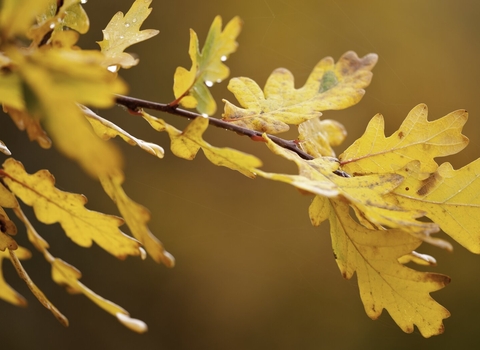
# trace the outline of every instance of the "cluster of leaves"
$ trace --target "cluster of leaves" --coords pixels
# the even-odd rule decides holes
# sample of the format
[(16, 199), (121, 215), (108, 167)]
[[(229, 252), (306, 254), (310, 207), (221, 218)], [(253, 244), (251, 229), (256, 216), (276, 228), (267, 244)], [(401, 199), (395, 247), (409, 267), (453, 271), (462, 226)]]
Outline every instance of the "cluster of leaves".
[[(174, 74), (174, 101), (165, 105), (116, 95), (125, 92), (125, 83), (116, 75), (119, 68), (131, 68), (139, 61), (124, 51), (128, 46), (156, 35), (156, 30), (139, 30), (150, 11), (150, 0), (136, 0), (127, 14), (117, 13), (104, 31), (99, 51), (85, 51), (75, 46), (78, 36), (88, 30), (88, 19), (79, 0), (4, 0), (0, 14), (0, 102), (18, 126), (43, 147), (53, 144), (67, 156), (77, 161), (87, 173), (99, 180), (108, 196), (116, 203), (123, 218), (86, 210), (85, 197), (55, 189), (53, 176), (44, 169), (30, 176), (18, 161), (8, 158), (0, 171), (0, 260), (8, 257), (37, 298), (66, 325), (66, 319), (34, 284), (19, 262), (31, 254), (15, 242), (16, 226), (3, 208), (11, 209), (25, 226), (30, 241), (52, 266), (52, 275), (55, 282), (66, 286), (69, 291), (84, 294), (132, 329), (141, 332), (146, 330), (146, 324), (129, 317), (128, 312), (94, 293), (79, 281), (81, 274), (77, 269), (49, 253), (49, 245), (38, 233), (24, 214), (17, 199), (32, 207), (38, 220), (44, 224), (60, 223), (66, 234), (80, 246), (89, 247), (93, 241), (116, 257), (145, 256), (145, 250), (158, 262), (173, 267), (174, 261), (147, 227), (150, 215), (147, 209), (131, 200), (122, 189), (123, 178), (121, 156), (112, 144), (104, 141), (116, 136), (160, 158), (165, 154), (161, 146), (139, 139), (92, 112), (88, 107), (105, 108), (119, 102), (147, 121), (155, 130), (169, 133), (173, 155), (190, 160), (201, 150), (213, 164), (230, 168), (251, 178), (260, 177), (289, 184), (314, 197), (308, 211), (314, 227), (329, 220), (335, 259), (344, 277), (348, 279), (356, 272), (362, 301), (368, 316), (376, 320), (385, 308), (401, 329), (411, 333), (416, 325), (424, 337), (443, 333), (443, 319), (449, 317), (449, 312), (429, 295), (445, 286), (451, 281), (447, 275), (417, 271), (405, 265), (410, 262), (431, 266), (436, 265), (435, 258), (414, 251), (424, 242), (449, 250), (453, 247), (447, 242), (431, 235), (441, 229), (470, 251), (480, 254), (480, 236), (474, 219), (480, 212), (480, 160), (455, 171), (449, 163), (437, 164), (436, 158), (457, 153), (467, 145), (468, 140), (461, 132), (468, 116), (464, 110), (455, 111), (433, 122), (427, 121), (427, 107), (422, 104), (414, 107), (398, 130), (388, 137), (384, 136), (384, 121), (380, 114), (372, 118), (363, 136), (337, 157), (332, 147), (342, 143), (346, 133), (343, 125), (331, 120), (321, 120), (322, 111), (347, 108), (359, 102), (371, 80), (377, 57), (374, 53), (360, 58), (353, 52), (347, 52), (335, 63), (332, 58), (324, 58), (314, 68), (303, 87), (295, 88), (293, 75), (282, 67), (271, 74), (262, 90), (253, 79), (243, 77), (230, 79), (228, 87), (241, 106), (225, 101), (222, 120), (208, 117), (216, 112), (216, 105), (208, 87), (227, 78), (230, 72), (224, 61), (237, 49), (236, 39), (243, 25), (238, 17), (232, 19), (222, 31), (221, 17), (215, 18), (201, 51), (196, 33), (191, 29), (189, 54), (192, 61), (190, 71), (180, 66)], [(264, 142), (272, 153), (296, 163), (299, 174), (279, 174), (261, 170), (262, 162), (257, 157), (232, 149), (212, 146), (202, 138), (209, 124), (219, 125)], [(183, 132), (142, 108), (152, 108), (193, 119)], [(26, 302), (0, 278), (0, 298), (21, 306)], [(298, 138), (293, 142), (273, 136), (289, 129), (289, 124), (298, 127)], [(118, 228), (125, 221), (134, 238), (126, 235)], [(183, 111), (179, 107), (196, 108), (198, 113)], [(9, 155), (7, 147), (1, 143), (1, 150)]]

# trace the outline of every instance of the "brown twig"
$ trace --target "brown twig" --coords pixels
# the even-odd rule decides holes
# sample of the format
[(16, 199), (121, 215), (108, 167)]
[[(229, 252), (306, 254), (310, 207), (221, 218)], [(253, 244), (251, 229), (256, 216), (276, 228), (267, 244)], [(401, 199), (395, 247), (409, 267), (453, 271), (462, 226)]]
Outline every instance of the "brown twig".
[[(205, 117), (200, 114), (178, 108), (177, 106), (173, 106), (169, 104), (164, 104), (146, 100), (120, 95), (116, 95), (116, 103), (125, 107), (134, 112), (140, 108), (155, 110), (183, 117), (193, 119), (200, 117)], [(242, 135), (248, 136), (253, 139), (262, 138), (262, 132), (256, 131), (238, 126), (236, 125), (216, 118), (208, 117), (209, 124), (214, 126), (235, 132)], [(314, 159), (313, 157), (299, 148), (298, 147), (296, 142), (292, 140), (287, 140), (271, 135), (267, 135), (271, 140), (280, 146), (296, 153), (302, 158), (308, 160)]]

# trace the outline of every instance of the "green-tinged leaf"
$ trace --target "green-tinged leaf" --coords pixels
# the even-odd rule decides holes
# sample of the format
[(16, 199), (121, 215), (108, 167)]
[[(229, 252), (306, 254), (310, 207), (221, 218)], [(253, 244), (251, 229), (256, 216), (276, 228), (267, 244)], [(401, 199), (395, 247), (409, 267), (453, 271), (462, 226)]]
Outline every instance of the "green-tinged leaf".
[[(69, 33), (68, 36), (73, 39), (67, 45), (65, 41), (62, 46), (70, 47), (74, 45), (78, 39), (78, 33), (85, 34), (88, 30), (90, 25), (89, 20), (80, 0), (66, 0), (59, 2), (56, 0), (50, 0), (49, 3), (37, 17), (37, 24), (29, 29), (28, 36), (33, 42), (33, 46), (40, 46), (46, 44), (54, 44), (63, 41), (64, 33)], [(61, 3), (61, 7), (57, 8), (59, 3)]]
[(148, 39), (158, 34), (160, 31), (152, 29), (139, 30), (143, 23), (152, 11), (152, 8), (149, 8), (152, 0), (136, 0), (125, 15), (120, 11), (116, 13), (106, 27), (102, 32), (104, 37), (102, 41), (98, 42), (102, 52), (106, 56), (102, 64), (106, 67), (119, 66), (123, 68), (130, 68), (138, 64), (139, 60), (130, 54), (123, 51), (127, 48), (132, 45)]
[(451, 315), (446, 309), (430, 297), (430, 293), (442, 289), (451, 281), (448, 276), (433, 273), (419, 272), (406, 267), (397, 260), (410, 253), (421, 244), (420, 240), (399, 229), (385, 230), (370, 230), (355, 222), (348, 214), (348, 204), (333, 199), (330, 220), (330, 224), (333, 248), (336, 261), (344, 278), (350, 279), (356, 271), (361, 298), (368, 316), (373, 319), (379, 318), (383, 309), (387, 310), (393, 319), (404, 332), (411, 333), (416, 325), (424, 338), (440, 334), (444, 331), (443, 319), (447, 318)]
[(215, 165), (222, 166), (235, 170), (251, 178), (255, 178), (256, 169), (263, 164), (257, 157), (229, 148), (218, 148), (211, 145), (203, 140), (202, 136), (208, 126), (208, 118), (198, 117), (192, 121), (183, 132), (169, 125), (162, 120), (142, 112), (143, 116), (156, 131), (166, 131), (169, 135), (171, 139), (171, 150), (177, 156), (184, 159), (190, 160), (194, 159), (199, 150), (202, 149), (207, 159)]
[(163, 262), (167, 267), (173, 267), (175, 263), (173, 256), (165, 250), (163, 245), (150, 231), (147, 224), (150, 219), (150, 213), (148, 209), (130, 199), (124, 191), (121, 185), (124, 180), (123, 174), (118, 173), (108, 176), (104, 176), (100, 178), (103, 187), (105, 191), (117, 206), (122, 216), (125, 220), (132, 233), (132, 235), (142, 243), (147, 251), (157, 263)]
[(189, 54), (192, 61), (192, 66), (189, 71), (182, 67), (178, 67), (174, 76), (174, 93), (176, 102), (187, 108), (196, 108), (201, 114), (213, 115), (216, 110), (216, 103), (208, 89), (215, 83), (219, 83), (229, 76), (229, 68), (222, 62), (226, 61), (231, 53), (235, 52), (238, 45), (236, 39), (241, 30), (242, 22), (239, 17), (234, 17), (225, 27), (223, 31), (221, 30), (222, 24), (221, 16), (217, 16), (212, 23), (203, 48), (200, 52), (197, 34), (191, 28), (190, 33), (190, 39)]
[(36, 216), (40, 222), (47, 224), (60, 223), (66, 234), (77, 244), (84, 247), (90, 247), (93, 241), (110, 253), (121, 259), (125, 258), (129, 255), (136, 256), (141, 255), (140, 243), (134, 239), (121, 232), (118, 227), (124, 222), (121, 218), (88, 210), (84, 206), (87, 200), (84, 196), (58, 190), (54, 186), (55, 181), (52, 175), (46, 170), (42, 170), (32, 175), (26, 173), (21, 163), (10, 158), (5, 161), (2, 172), (4, 181), (11, 191), (26, 204), (33, 207)]
[(34, 24), (36, 17), (40, 15), (48, 6), (51, 1), (49, 0), (4, 0), (1, 2), (0, 15), (0, 28), (1, 36), (6, 39), (12, 38), (17, 35), (25, 37), (29, 28)]
[(276, 69), (268, 79), (263, 92), (256, 82), (249, 78), (244, 77), (231, 79), (228, 88), (235, 96), (243, 108), (238, 107), (225, 100), (223, 119), (227, 121), (243, 127), (272, 134), (283, 132), (289, 129), (288, 123), (297, 125), (310, 119), (316, 118), (322, 115), (321, 111), (343, 109), (358, 103), (365, 93), (363, 89), (369, 85), (372, 77), (371, 71), (377, 60), (377, 55), (370, 54), (360, 59), (354, 52), (348, 52), (340, 58), (336, 65), (331, 57), (324, 58), (315, 67), (303, 87), (295, 90), (293, 74), (285, 68)]

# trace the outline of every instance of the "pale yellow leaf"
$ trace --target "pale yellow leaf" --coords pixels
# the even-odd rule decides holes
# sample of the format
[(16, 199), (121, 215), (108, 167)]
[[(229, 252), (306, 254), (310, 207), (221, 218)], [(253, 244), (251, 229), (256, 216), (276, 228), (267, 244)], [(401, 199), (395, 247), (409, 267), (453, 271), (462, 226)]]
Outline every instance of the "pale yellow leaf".
[(140, 30), (140, 27), (152, 11), (149, 7), (152, 1), (150, 0), (135, 0), (128, 12), (125, 15), (120, 11), (116, 13), (103, 31), (103, 40), (98, 43), (105, 58), (102, 64), (106, 67), (115, 66), (120, 66), (123, 68), (130, 68), (138, 63), (138, 59), (128, 53), (123, 52), (126, 48), (132, 45), (148, 39), (158, 34), (160, 32), (154, 29)]
[(14, 251), (9, 250), (10, 255), (10, 259), (12, 262), (20, 277), (24, 280), (28, 287), (34, 295), (40, 302), (40, 303), (52, 313), (63, 326), (68, 326), (68, 319), (53, 305), (39, 288), (35, 284), (24, 269)]
[(175, 263), (173, 256), (165, 250), (163, 245), (150, 231), (147, 224), (150, 219), (150, 213), (148, 209), (130, 199), (124, 191), (121, 185), (124, 181), (123, 174), (118, 173), (108, 176), (103, 176), (99, 179), (105, 191), (117, 206), (122, 216), (125, 220), (132, 233), (132, 235), (142, 243), (147, 251), (157, 263), (163, 262), (167, 267), (173, 267)]
[(348, 52), (340, 58), (336, 65), (331, 57), (324, 58), (316, 65), (303, 87), (296, 90), (292, 73), (286, 69), (280, 68), (274, 71), (268, 79), (263, 92), (256, 82), (249, 78), (244, 77), (231, 79), (227, 88), (235, 95), (243, 109), (225, 100), (225, 106), (223, 120), (233, 123), (239, 126), (272, 134), (283, 132), (289, 129), (288, 123), (297, 125), (308, 120), (322, 115), (321, 111), (343, 109), (358, 103), (365, 93), (363, 89), (369, 85), (372, 75), (371, 71), (376, 63), (378, 56), (372, 53), (360, 59), (354, 52)]
[(94, 130), (103, 140), (107, 140), (114, 137), (118, 136), (131, 145), (135, 146), (136, 145), (151, 154), (159, 158), (163, 158), (164, 154), (164, 149), (160, 146), (156, 144), (149, 142), (144, 141), (133, 136), (115, 124), (99, 116), (89, 109), (83, 106), (81, 108), (85, 116), (92, 126)]
[(315, 158), (325, 156), (335, 157), (335, 153), (331, 146), (337, 146), (341, 144), (345, 138), (347, 133), (343, 125), (333, 120), (320, 120), (320, 118), (314, 118), (301, 123), (298, 128), (299, 130), (298, 144), (299, 148)]

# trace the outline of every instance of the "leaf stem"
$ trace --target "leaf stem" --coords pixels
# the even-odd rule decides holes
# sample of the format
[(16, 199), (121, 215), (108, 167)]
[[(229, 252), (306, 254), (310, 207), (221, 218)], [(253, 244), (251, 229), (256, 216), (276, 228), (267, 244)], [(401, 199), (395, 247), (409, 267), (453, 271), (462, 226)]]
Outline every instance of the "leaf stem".
[[(116, 103), (125, 107), (132, 111), (136, 111), (140, 108), (144, 108), (163, 112), (191, 119), (203, 117), (208, 119), (210, 125), (232, 131), (238, 134), (248, 136), (254, 140), (264, 139), (262, 137), (263, 133), (235, 125), (216, 118), (206, 117), (197, 113), (181, 109), (176, 106), (170, 104), (166, 104), (150, 101), (122, 95), (116, 95)], [(292, 151), (299, 155), (302, 159), (310, 160), (314, 159), (314, 157), (298, 148), (297, 144), (295, 140), (287, 140), (271, 135), (267, 135), (271, 140), (280, 146), (284, 148)]]

